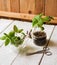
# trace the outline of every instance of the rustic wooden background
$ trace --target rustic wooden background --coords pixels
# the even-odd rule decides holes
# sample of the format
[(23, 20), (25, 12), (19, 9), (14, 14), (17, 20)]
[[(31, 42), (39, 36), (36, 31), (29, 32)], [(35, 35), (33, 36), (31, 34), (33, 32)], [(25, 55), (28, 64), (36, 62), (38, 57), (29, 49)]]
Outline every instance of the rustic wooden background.
[(12, 12), (21, 13), (25, 13), (32, 14), (45, 13), (43, 14), (48, 15), (57, 16), (57, 0), (0, 0), (0, 11)]

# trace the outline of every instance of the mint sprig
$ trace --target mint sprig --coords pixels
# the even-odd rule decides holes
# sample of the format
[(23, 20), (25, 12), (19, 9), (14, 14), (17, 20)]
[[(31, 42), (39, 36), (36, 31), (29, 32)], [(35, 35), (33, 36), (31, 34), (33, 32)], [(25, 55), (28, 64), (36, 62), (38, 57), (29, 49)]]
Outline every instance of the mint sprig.
[[(8, 33), (4, 33), (4, 36), (0, 37), (0, 40), (5, 40), (5, 46), (9, 45), (10, 43), (15, 46), (17, 47), (22, 44), (25, 38), (24, 39), (25, 35), (25, 32), (24, 34), (23, 29), (17, 29), (19, 28), (15, 25), (14, 24), (13, 28), (14, 29), (7, 34)], [(23, 35), (23, 38), (16, 36), (16, 33), (20, 34), (19, 33)]]
[(52, 16), (45, 16), (43, 19), (42, 15), (43, 17), (43, 14), (40, 14), (36, 16), (32, 19), (32, 27), (38, 27), (42, 30), (44, 30), (43, 24), (47, 22), (48, 23), (55, 18), (51, 17)]

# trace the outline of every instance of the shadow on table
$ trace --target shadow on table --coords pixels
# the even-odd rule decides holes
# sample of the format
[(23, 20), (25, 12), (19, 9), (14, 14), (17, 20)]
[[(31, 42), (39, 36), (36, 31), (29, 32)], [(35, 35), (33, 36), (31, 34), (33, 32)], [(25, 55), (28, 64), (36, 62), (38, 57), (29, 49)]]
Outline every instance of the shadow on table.
[(19, 54), (23, 55), (27, 55), (25, 54), (30, 53), (36, 51), (38, 49), (36, 47), (28, 46), (24, 47), (23, 49), (23, 47), (19, 48)]
[(53, 47), (57, 47), (57, 42), (55, 42), (52, 40), (51, 39), (48, 46)]

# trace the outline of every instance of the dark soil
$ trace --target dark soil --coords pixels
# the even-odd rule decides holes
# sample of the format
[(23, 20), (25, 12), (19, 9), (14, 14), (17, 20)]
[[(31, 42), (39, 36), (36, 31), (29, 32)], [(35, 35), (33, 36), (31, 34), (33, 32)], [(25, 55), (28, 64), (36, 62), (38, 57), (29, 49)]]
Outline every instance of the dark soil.
[(34, 37), (33, 39), (35, 44), (39, 46), (42, 46), (46, 44), (46, 34), (47, 33), (43, 32), (39, 31), (41, 32), (35, 32), (33, 33)]
[(42, 32), (35, 32), (32, 34), (36, 37), (41, 37), (46, 36), (46, 33)]

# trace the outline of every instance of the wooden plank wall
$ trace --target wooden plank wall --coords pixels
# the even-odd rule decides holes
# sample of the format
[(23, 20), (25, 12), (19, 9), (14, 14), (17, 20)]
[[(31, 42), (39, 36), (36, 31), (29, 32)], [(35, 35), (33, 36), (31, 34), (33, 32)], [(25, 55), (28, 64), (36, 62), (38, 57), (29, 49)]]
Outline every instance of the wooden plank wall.
[(0, 11), (10, 11), (10, 0), (0, 0)]
[(46, 0), (45, 3), (45, 15), (57, 16), (57, 0)]
[(11, 12), (19, 12), (20, 10), (20, 0), (10, 0), (10, 2)]
[(6, 4), (5, 9), (8, 13), (9, 12), (11, 11), (10, 3), (10, 0), (4, 0)]
[(0, 0), (0, 11), (8, 11), (12, 12), (25, 13), (33, 14), (44, 13), (44, 0)]
[(5, 11), (5, 4), (4, 0), (0, 0), (0, 11)]
[(36, 14), (40, 13), (44, 13), (44, 9), (43, 11), (44, 7), (44, 0), (20, 0), (20, 12), (23, 13)]
[(35, 12), (35, 0), (20, 0), (20, 12), (23, 13), (29, 13), (30, 14)]
[(35, 14), (44, 13), (45, 15), (56, 16), (57, 16), (57, 0), (0, 0), (0, 11), (14, 12), (17, 13), (22, 13)]
[(0, 0), (0, 11), (4, 11), (15, 12), (19, 12), (19, 8), (20, 10), (19, 5), (19, 0)]
[(45, 1), (46, 0), (35, 0), (35, 14), (42, 13), (44, 14), (44, 10), (45, 6), (44, 7)]

